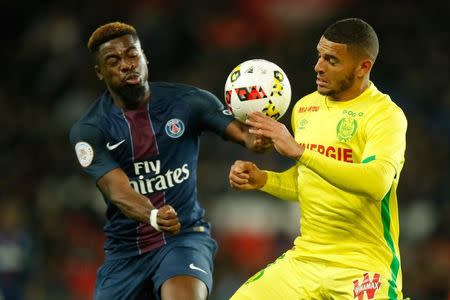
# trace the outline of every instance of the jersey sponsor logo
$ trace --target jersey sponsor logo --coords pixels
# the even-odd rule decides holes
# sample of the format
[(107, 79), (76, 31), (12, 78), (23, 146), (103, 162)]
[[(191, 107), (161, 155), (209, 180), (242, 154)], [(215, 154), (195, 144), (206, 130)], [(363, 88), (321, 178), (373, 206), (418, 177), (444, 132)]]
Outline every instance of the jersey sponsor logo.
[(75, 144), (75, 151), (79, 162), (82, 167), (87, 167), (92, 163), (94, 156), (94, 151), (91, 145), (86, 142), (82, 141)]
[(330, 157), (340, 161), (348, 162), (352, 163), (353, 162), (352, 153), (352, 149), (350, 148), (343, 148), (339, 147), (327, 146), (319, 144), (309, 144), (301, 143), (299, 144), (308, 149), (316, 151), (328, 157)]
[(190, 269), (197, 270), (206, 274), (208, 274), (206, 271), (196, 266), (195, 266), (192, 262), (189, 266)]
[(110, 149), (110, 151), (115, 149), (124, 142), (125, 142), (125, 138), (124, 140), (122, 140), (119, 142), (111, 145), (109, 141), (106, 145), (106, 146), (109, 151)]
[(184, 123), (179, 119), (175, 118), (168, 121), (165, 126), (165, 130), (168, 136), (172, 138), (178, 138), (184, 133), (185, 127)]
[(137, 179), (129, 181), (135, 191), (143, 195), (166, 190), (173, 187), (178, 184), (180, 184), (188, 179), (190, 175), (190, 171), (187, 162), (178, 168), (168, 170), (162, 174), (161, 167), (161, 163), (160, 159), (155, 161), (142, 161), (134, 163), (134, 169)]
[(376, 273), (374, 273), (372, 281), (370, 278), (369, 273), (364, 273), (363, 276), (363, 280), (360, 285), (358, 280), (354, 280), (353, 283), (354, 286), (353, 289), (354, 298), (358, 297), (358, 300), (364, 300), (364, 295), (366, 294), (368, 300), (373, 299), (374, 299), (376, 291), (379, 290), (382, 283), (380, 280), (380, 274)]
[(321, 106), (309, 106), (305, 107), (301, 106), (302, 107), (299, 107), (298, 111), (299, 113), (310, 112), (315, 112), (319, 111), (320, 107)]

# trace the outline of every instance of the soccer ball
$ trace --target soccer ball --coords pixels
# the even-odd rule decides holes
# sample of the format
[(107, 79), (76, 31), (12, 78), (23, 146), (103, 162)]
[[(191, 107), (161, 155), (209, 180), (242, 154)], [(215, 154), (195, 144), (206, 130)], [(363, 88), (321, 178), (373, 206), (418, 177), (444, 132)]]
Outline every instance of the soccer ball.
[(259, 111), (276, 120), (280, 119), (288, 109), (291, 99), (291, 87), (288, 79), (283, 70), (277, 65), (272, 62), (262, 59), (252, 59), (243, 62), (234, 68), (227, 78), (225, 85), (225, 103), (228, 109), (234, 116), (237, 119), (244, 122), (248, 114), (254, 111)]

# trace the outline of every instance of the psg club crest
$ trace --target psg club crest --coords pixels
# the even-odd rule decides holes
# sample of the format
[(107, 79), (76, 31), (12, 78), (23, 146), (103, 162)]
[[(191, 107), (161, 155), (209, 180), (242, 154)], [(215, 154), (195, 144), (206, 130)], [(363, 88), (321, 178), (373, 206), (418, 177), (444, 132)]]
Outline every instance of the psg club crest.
[(184, 133), (185, 127), (184, 123), (179, 119), (175, 118), (168, 121), (165, 126), (165, 130), (168, 136), (172, 138), (179, 138)]

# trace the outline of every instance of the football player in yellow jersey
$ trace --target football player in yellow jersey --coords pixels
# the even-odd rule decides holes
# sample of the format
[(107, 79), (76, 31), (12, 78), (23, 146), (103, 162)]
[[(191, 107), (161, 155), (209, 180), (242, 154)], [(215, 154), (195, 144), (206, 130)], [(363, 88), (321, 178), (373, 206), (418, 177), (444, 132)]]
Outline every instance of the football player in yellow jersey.
[(253, 113), (247, 121), (252, 132), (271, 140), (279, 153), (294, 160), (296, 165), (283, 172), (263, 171), (251, 162), (237, 161), (231, 168), (229, 178), (231, 186), (238, 190), (260, 190), (284, 200), (298, 201), (301, 213), (300, 236), (296, 238), (293, 247), (243, 284), (233, 296), (231, 300), (255, 299), (259, 300), (289, 299), (403, 299), (400, 255), (398, 243), (399, 225), (396, 192), (400, 175), (404, 161), (407, 121), (403, 112), (389, 97), (378, 90), (369, 78), (379, 48), (377, 35), (371, 26), (361, 19), (351, 18), (338, 21), (327, 28), (317, 44), (318, 59), (315, 66), (317, 91), (300, 99), (293, 108), (291, 122), (294, 138), (283, 124), (260, 113)]

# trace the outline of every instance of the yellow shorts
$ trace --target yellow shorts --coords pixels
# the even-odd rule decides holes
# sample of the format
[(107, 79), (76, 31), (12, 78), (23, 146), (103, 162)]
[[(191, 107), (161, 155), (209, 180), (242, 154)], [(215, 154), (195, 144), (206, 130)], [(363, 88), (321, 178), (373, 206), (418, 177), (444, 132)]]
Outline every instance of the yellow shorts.
[(319, 299), (317, 300), (334, 299), (364, 300), (371, 299), (403, 299), (402, 292), (395, 285), (395, 283), (390, 283), (388, 279), (390, 274), (381, 274), (374, 270), (369, 271), (358, 269), (338, 267), (326, 265), (321, 262), (304, 262), (292, 257), (289, 251), (277, 259), (274, 263), (270, 264), (264, 269), (257, 273), (241, 286), (231, 298), (231, 300), (282, 300)]

